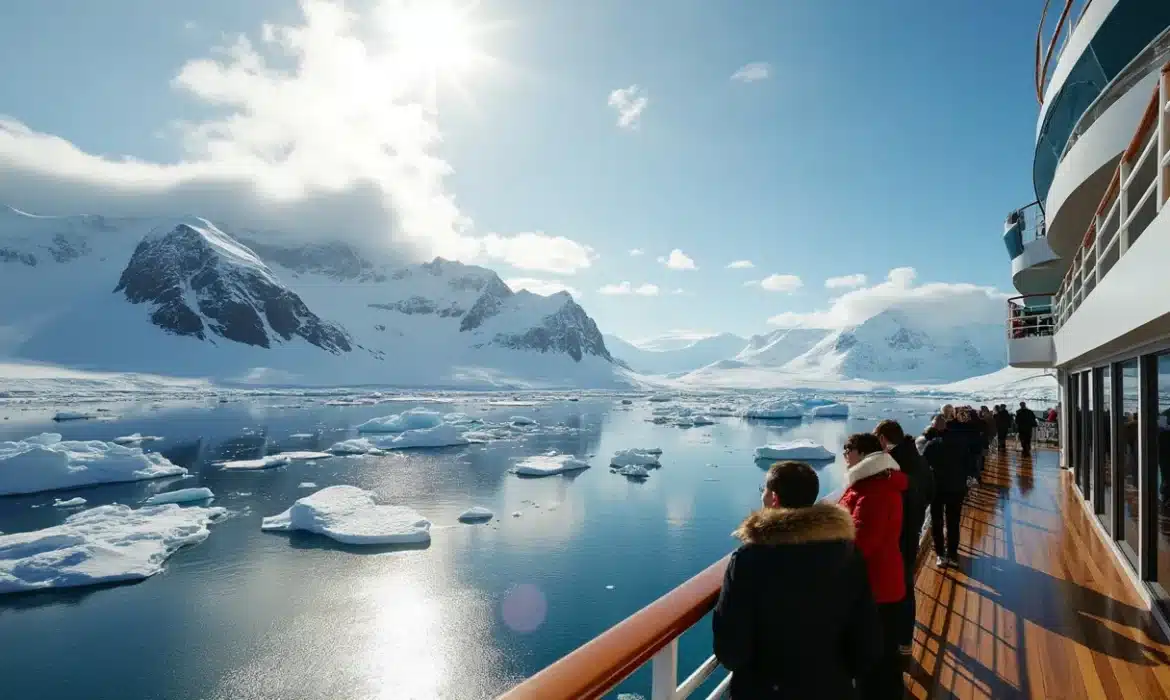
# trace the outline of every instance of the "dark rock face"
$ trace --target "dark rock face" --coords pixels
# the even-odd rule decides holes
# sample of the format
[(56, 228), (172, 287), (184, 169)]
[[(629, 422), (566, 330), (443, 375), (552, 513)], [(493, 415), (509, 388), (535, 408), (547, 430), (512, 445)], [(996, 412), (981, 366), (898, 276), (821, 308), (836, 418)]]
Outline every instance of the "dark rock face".
[(419, 296), (413, 296), (408, 299), (391, 303), (371, 303), (368, 307), (390, 311), (395, 311), (409, 315), (424, 314), (435, 314), (443, 318), (456, 317), (463, 315), (466, 311), (455, 303), (443, 308), (439, 308), (437, 303), (432, 300)]
[(4, 247), (0, 247), (0, 263), (17, 263), (32, 267), (36, 267), (39, 261), (37, 253), (43, 253), (57, 263), (65, 263), (76, 259), (89, 253), (91, 248), (85, 239), (77, 236), (68, 236), (62, 233), (54, 234), (49, 245), (40, 244), (33, 246), (36, 252)]
[(460, 325), (460, 331), (464, 332), (476, 329), (482, 325), (484, 321), (498, 314), (505, 300), (510, 298), (515, 294), (497, 277), (491, 277), (484, 286), (482, 293), (475, 303), (463, 318)]
[(535, 350), (542, 352), (566, 353), (579, 363), (586, 355), (596, 356), (611, 362), (615, 362), (605, 345), (603, 337), (596, 324), (578, 304), (569, 298), (558, 311), (543, 318), (540, 324), (520, 334), (498, 334), (494, 340), (495, 344), (514, 349)]
[(163, 236), (147, 238), (138, 244), (114, 291), (124, 293), (130, 303), (150, 303), (154, 305), (151, 321), (168, 332), (208, 340), (212, 334), (237, 342), (268, 348), (271, 344), (269, 329), (286, 342), (296, 336), (336, 355), (352, 349), (348, 335), (343, 330), (317, 317), (296, 294), (284, 287), (262, 266), (233, 258), (211, 245), (201, 232), (184, 223)]

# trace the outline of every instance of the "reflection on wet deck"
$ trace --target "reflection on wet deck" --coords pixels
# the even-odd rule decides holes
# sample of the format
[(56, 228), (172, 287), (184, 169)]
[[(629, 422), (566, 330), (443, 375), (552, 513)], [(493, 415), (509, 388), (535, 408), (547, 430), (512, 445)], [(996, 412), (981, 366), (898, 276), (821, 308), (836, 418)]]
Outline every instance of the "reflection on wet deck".
[(1073, 491), (1071, 474), (1058, 468), (1058, 452), (1042, 449), (1027, 460), (1014, 451), (988, 461), (984, 485), (971, 492), (964, 513), (960, 569), (939, 571), (930, 559), (917, 578), (917, 624), (913, 657), (906, 678), (908, 698), (1092, 698), (1170, 698), (1170, 646), (1112, 553), (1098, 535)]

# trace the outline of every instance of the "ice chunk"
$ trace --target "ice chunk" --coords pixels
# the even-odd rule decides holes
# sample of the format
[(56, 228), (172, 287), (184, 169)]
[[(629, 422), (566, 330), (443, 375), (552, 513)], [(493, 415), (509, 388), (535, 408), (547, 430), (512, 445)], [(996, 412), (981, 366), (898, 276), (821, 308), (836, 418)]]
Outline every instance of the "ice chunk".
[(548, 476), (562, 473), (590, 468), (588, 463), (571, 455), (542, 455), (528, 457), (517, 463), (513, 471), (518, 475), (525, 476)]
[(128, 506), (115, 504), (96, 507), (73, 514), (60, 525), (34, 531), (0, 536), (0, 593), (7, 593), (108, 583), (146, 578), (160, 571), (164, 561), (181, 546), (200, 543), (209, 535), (207, 524), (226, 513), (223, 508), (181, 507), (173, 504), (132, 509)]
[(59, 411), (54, 415), (53, 420), (58, 422), (65, 421), (93, 419), (97, 416), (92, 413), (80, 411), (70, 411)]
[(730, 417), (738, 415), (735, 408), (729, 405), (723, 404), (712, 405), (706, 412), (706, 415), (717, 417)]
[(156, 505), (172, 503), (184, 503), (207, 500), (213, 498), (214, 494), (209, 488), (203, 487), (197, 487), (193, 488), (187, 488), (156, 494), (145, 499), (144, 504), (149, 505)]
[(328, 448), (328, 452), (337, 455), (356, 455), (382, 452), (367, 438), (353, 438), (336, 443)]
[(757, 419), (797, 419), (803, 416), (804, 408), (802, 404), (794, 403), (781, 399), (765, 399), (749, 405), (744, 411), (743, 417)]
[(279, 466), (287, 465), (291, 460), (285, 455), (281, 454), (279, 455), (268, 455), (260, 458), (247, 460), (235, 460), (220, 462), (218, 464), (221, 468), (231, 470), (249, 470), (264, 469)]
[(808, 439), (799, 439), (791, 441), (757, 447), (754, 452), (754, 459), (759, 460), (779, 460), (783, 459), (802, 460), (834, 460), (834, 455), (822, 445)]
[(304, 461), (328, 458), (334, 455), (327, 452), (305, 451), (290, 451), (280, 453), (274, 456), (286, 458), (291, 461)]
[(651, 402), (663, 403), (672, 401), (675, 398), (669, 394), (654, 394), (647, 399)]
[(398, 433), (410, 430), (433, 428), (444, 422), (443, 415), (435, 411), (422, 408), (413, 408), (398, 414), (393, 414), (368, 420), (357, 427), (358, 433)]
[(635, 464), (631, 464), (620, 468), (614, 472), (633, 479), (643, 479), (648, 478), (649, 472), (645, 467)]
[(813, 417), (849, 417), (849, 405), (842, 403), (832, 403), (830, 404), (814, 407), (811, 412)]
[(0, 442), (0, 495), (22, 494), (79, 487), (104, 483), (134, 481), (187, 474), (187, 470), (172, 463), (160, 454), (143, 452), (142, 448), (117, 445), (101, 441), (63, 441), (58, 433), (46, 433), (14, 442)]
[(371, 440), (378, 449), (389, 450), (419, 448), (428, 448), (466, 445), (470, 442), (464, 435), (462, 429), (454, 425), (444, 423), (428, 429), (414, 429), (405, 431), (391, 437), (376, 437)]
[(317, 488), (317, 484), (313, 482), (309, 482), (305, 481), (307, 482), (302, 482), (298, 484), (298, 488)]
[(701, 426), (710, 425), (714, 424), (714, 421), (706, 415), (694, 415), (691, 420), (694, 426)]
[(611, 459), (611, 465), (616, 467), (635, 466), (649, 466), (660, 467), (659, 456), (662, 450), (655, 448), (645, 449), (635, 448), (617, 450)]
[(369, 545), (421, 543), (429, 542), (431, 522), (409, 507), (377, 504), (375, 493), (347, 485), (329, 486), (299, 500), (281, 514), (262, 519), (261, 529), (272, 531), (302, 530), (324, 535), (344, 544)]
[(67, 500), (55, 499), (53, 505), (55, 507), (67, 508), (83, 506), (87, 503), (87, 499), (80, 497), (75, 497)]
[(512, 416), (509, 421), (512, 425), (519, 426), (528, 426), (535, 425), (536, 421), (530, 417), (522, 416)]
[(112, 440), (115, 444), (124, 445), (139, 445), (144, 442), (149, 441), (159, 441), (165, 439), (158, 436), (144, 436), (137, 432), (127, 436), (117, 437)]
[(315, 437), (315, 434), (311, 433), (295, 433), (289, 436), (289, 437), (293, 439), (307, 439)]
[(463, 522), (482, 522), (490, 519), (494, 517), (494, 513), (488, 508), (480, 506), (475, 506), (465, 511), (458, 516), (458, 519)]

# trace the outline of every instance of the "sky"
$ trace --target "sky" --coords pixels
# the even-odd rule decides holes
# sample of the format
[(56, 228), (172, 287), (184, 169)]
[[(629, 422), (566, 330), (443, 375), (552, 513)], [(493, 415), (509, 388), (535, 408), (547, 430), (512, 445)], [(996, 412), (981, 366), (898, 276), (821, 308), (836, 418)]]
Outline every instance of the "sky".
[(493, 268), (514, 288), (570, 291), (604, 330), (632, 340), (670, 333), (761, 333), (788, 326), (840, 327), (896, 305), (964, 320), (998, 322), (1011, 287), (1010, 263), (1000, 238), (1007, 211), (1031, 201), (1031, 163), (1037, 106), (1032, 91), (1032, 50), (1041, 3), (1011, 1), (851, 0), (377, 0), (205, 0), (199, 3), (152, 0), (6, 0), (0, 44), (0, 202), (37, 214), (198, 214), (229, 226), (265, 228), (297, 240), (346, 240), (412, 261), (439, 255)]

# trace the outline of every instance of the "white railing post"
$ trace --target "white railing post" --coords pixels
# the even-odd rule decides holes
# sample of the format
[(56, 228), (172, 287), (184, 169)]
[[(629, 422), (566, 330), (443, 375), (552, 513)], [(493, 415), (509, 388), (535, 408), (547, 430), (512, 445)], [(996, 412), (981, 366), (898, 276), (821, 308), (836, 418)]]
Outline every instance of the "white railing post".
[(1119, 256), (1125, 254), (1129, 246), (1129, 228), (1126, 224), (1130, 212), (1127, 182), (1131, 168), (1123, 152), (1119, 168), (1119, 185), (1118, 190), (1119, 206), (1119, 217), (1117, 234), (1119, 238)]
[(651, 700), (674, 700), (677, 688), (678, 678), (678, 639), (675, 638), (658, 652), (652, 659), (651, 664), (652, 677)]
[(1170, 100), (1170, 73), (1164, 71), (1160, 74), (1159, 85), (1159, 96), (1157, 112), (1157, 138), (1158, 144), (1156, 152), (1157, 160), (1157, 168), (1156, 172), (1157, 186), (1155, 209), (1159, 212), (1167, 197), (1167, 180), (1170, 176), (1170, 165), (1166, 164), (1165, 160), (1167, 152), (1170, 147), (1170, 121), (1167, 117), (1166, 108)]

